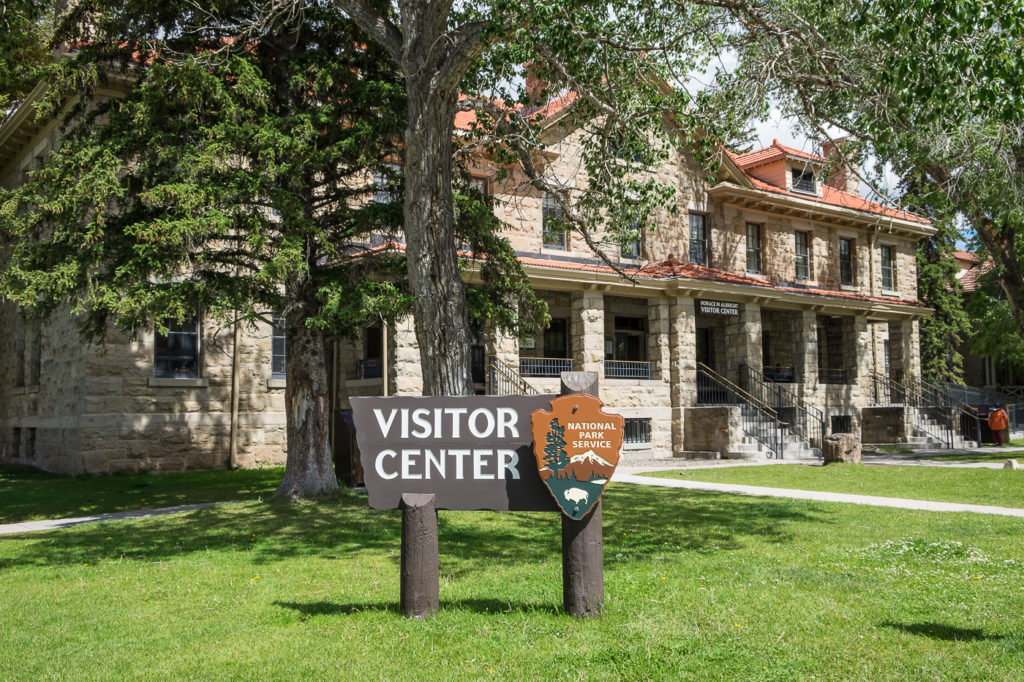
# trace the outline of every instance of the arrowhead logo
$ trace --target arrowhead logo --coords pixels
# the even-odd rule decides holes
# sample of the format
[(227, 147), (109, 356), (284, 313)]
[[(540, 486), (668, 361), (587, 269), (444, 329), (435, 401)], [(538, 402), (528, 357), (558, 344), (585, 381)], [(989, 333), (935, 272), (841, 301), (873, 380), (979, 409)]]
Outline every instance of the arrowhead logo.
[(577, 394), (558, 397), (551, 401), (551, 411), (537, 410), (531, 414), (534, 452), (540, 476), (561, 509), (570, 518), (578, 520), (587, 514), (599, 500), (619, 461), (623, 439), (624, 417), (605, 413), (601, 400), (591, 395)]

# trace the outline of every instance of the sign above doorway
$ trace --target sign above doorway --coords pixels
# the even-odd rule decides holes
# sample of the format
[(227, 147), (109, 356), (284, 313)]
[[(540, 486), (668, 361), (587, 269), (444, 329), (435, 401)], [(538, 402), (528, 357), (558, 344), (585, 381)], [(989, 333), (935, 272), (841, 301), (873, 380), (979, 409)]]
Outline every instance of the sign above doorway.
[(739, 316), (739, 303), (722, 301), (706, 300), (698, 300), (698, 312), (708, 315)]

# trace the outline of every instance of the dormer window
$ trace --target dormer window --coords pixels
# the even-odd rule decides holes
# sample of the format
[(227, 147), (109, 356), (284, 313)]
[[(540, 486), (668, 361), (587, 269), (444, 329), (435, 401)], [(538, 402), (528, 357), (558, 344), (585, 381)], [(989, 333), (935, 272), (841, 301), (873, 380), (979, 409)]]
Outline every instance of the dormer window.
[(813, 194), (816, 194), (816, 189), (814, 173), (809, 170), (794, 169), (791, 169), (792, 185), (792, 189), (795, 191)]

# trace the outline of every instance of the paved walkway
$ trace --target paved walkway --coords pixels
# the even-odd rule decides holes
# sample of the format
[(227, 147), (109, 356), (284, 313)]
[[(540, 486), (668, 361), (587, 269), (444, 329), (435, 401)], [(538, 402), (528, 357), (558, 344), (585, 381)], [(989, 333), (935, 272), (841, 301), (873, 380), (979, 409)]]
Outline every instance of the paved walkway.
[(1024, 509), (919, 500), (815, 491), (763, 487), (757, 486), (703, 482), (686, 480), (657, 478), (637, 475), (633, 473), (621, 473), (617, 471), (613, 478), (614, 482), (662, 487), (721, 492), (754, 496), (777, 497), (827, 502), (834, 502), (907, 509), (944, 512), (971, 512), (1024, 518)]
[(91, 522), (141, 518), (186, 512), (215, 505), (218, 502), (211, 502), (155, 509), (129, 511), (103, 514), (91, 516), (33, 521), (0, 525), (0, 535), (22, 533), (60, 529)]

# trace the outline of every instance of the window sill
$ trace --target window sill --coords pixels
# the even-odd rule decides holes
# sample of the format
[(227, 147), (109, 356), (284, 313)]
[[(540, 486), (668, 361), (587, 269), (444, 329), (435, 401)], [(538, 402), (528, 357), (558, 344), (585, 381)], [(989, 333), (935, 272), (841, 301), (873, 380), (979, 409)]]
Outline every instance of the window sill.
[(210, 381), (206, 378), (165, 378), (149, 377), (147, 385), (151, 387), (166, 387), (189, 388), (207, 388)]
[(286, 379), (276, 379), (272, 378), (267, 380), (267, 389), (281, 389), (286, 388)]
[(882, 289), (880, 294), (884, 297), (903, 298), (899, 291), (893, 290)]
[(10, 390), (9, 395), (14, 396), (37, 393), (41, 390), (39, 384), (32, 385), (23, 385)]
[(623, 451), (648, 451), (652, 449), (652, 444), (649, 442), (644, 442), (640, 443), (629, 443), (622, 446)]
[(841, 284), (839, 290), (842, 291), (855, 292), (859, 292), (860, 288), (854, 284)]

